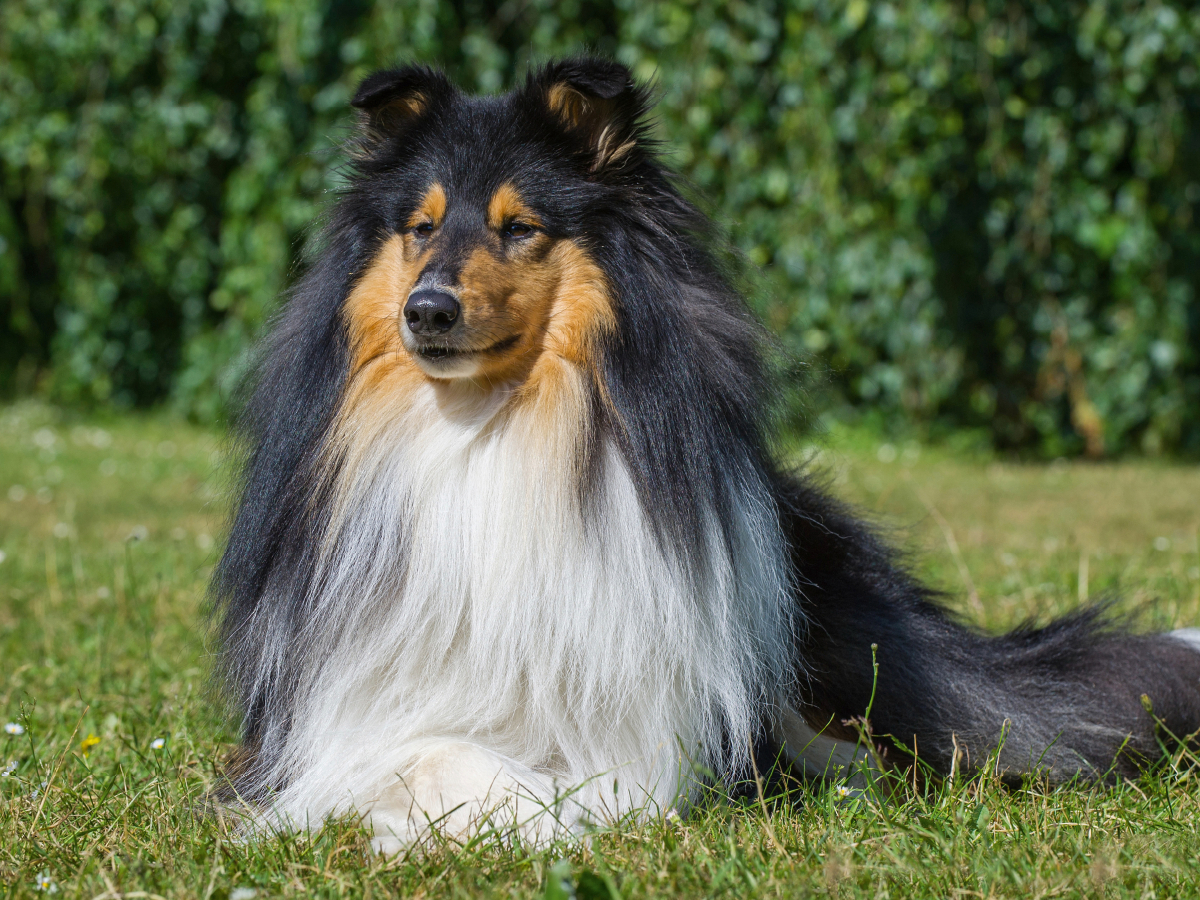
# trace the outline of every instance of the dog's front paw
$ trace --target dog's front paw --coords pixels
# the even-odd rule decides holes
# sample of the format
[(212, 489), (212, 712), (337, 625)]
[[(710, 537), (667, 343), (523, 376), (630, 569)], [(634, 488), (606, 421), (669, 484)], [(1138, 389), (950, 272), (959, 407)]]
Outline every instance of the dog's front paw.
[(387, 856), (395, 855), (415, 842), (417, 836), (398, 837), (391, 833), (381, 834), (376, 825), (374, 835), (371, 841), (372, 848), (376, 853)]
[(395, 783), (386, 788), (365, 816), (374, 832), (373, 847), (380, 853), (393, 854), (415, 843), (432, 839), (435, 835), (459, 842), (490, 832), (503, 839), (515, 838), (534, 846), (543, 846), (558, 838), (582, 832), (583, 820), (578, 811), (561, 799), (551, 778), (478, 745), (455, 741), (431, 748), (398, 775)]

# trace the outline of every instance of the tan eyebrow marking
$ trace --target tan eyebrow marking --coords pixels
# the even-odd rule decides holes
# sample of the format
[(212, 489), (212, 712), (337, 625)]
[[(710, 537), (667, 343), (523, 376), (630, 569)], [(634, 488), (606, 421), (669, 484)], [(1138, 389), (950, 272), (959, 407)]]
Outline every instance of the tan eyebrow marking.
[(417, 208), (407, 222), (407, 227), (413, 228), (424, 222), (432, 222), (435, 226), (440, 225), (445, 216), (447, 203), (446, 193), (440, 183), (435, 183), (429, 187)]
[(542, 223), (531, 209), (526, 205), (517, 189), (510, 183), (505, 183), (495, 193), (489, 203), (487, 213), (488, 225), (493, 229), (498, 230), (507, 222), (518, 220), (538, 228)]

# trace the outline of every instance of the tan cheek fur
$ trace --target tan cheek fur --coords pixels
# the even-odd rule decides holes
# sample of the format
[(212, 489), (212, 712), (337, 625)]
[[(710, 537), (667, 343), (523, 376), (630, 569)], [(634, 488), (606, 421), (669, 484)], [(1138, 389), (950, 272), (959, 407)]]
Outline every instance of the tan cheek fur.
[(345, 405), (352, 406), (354, 397), (377, 386), (382, 381), (410, 378), (421, 375), (418, 367), (403, 346), (400, 336), (402, 306), (421, 272), (424, 261), (411, 239), (404, 235), (394, 235), (381, 248), (348, 297), (343, 312), (350, 345), (350, 394)]
[(495, 379), (519, 382), (511, 415), (524, 420), (522, 426), (532, 442), (530, 452), (550, 459), (569, 449), (561, 445), (584, 441), (591, 424), (590, 385), (597, 385), (603, 394), (603, 379), (599, 370), (600, 340), (616, 328), (616, 319), (603, 273), (579, 246), (567, 240), (558, 242), (543, 259), (535, 263), (496, 266), (494, 260), (481, 268), (479, 277), (489, 276), (500, 283), (500, 270), (505, 270), (501, 290), (490, 292), (493, 315), (522, 325), (522, 338), (511, 350), (490, 361), (488, 371)]
[[(542, 349), (520, 390), (523, 398), (540, 417), (566, 413), (577, 420), (588, 420), (588, 392), (576, 381), (585, 372), (603, 393), (604, 380), (599, 369), (600, 341), (616, 329), (616, 318), (603, 274), (578, 246), (565, 241), (555, 248), (558, 285), (553, 294), (541, 341)], [(553, 409), (556, 397), (564, 399), (569, 394), (577, 408), (569, 411)]]
[[(481, 374), (491, 382), (520, 382), (522, 395), (537, 391), (539, 371), (555, 357), (594, 372), (600, 337), (616, 328), (616, 321), (603, 273), (574, 242), (563, 240), (555, 244), (541, 260), (500, 260), (482, 248), (474, 252), (462, 270), (460, 297), (468, 326), (481, 336), (481, 346), (517, 336), (520, 338), (510, 349), (483, 359)], [(532, 240), (550, 240), (541, 235)]]

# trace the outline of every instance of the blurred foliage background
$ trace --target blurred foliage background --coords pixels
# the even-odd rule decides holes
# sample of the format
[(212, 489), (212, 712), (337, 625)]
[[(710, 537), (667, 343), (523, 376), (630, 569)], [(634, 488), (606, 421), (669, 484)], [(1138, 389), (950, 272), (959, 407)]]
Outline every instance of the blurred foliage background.
[(789, 349), (822, 373), (821, 404), (836, 416), (867, 418), (886, 428), (973, 429), (999, 446), (1048, 455), (1200, 451), (1200, 4), (1151, 0), (931, 0), (917, 4), (791, 0), (748, 2), (597, 0), (458, 0), (3, 0), (0, 20), (0, 393), (34, 393), (70, 404), (128, 406), (166, 402), (202, 421), (221, 416), (256, 336), (294, 273), (306, 231), (337, 184), (338, 146), (348, 133), (347, 101), (359, 77), (399, 59), (435, 62), (470, 90), (496, 92), (522, 76), (529, 62), (587, 47), (615, 56), (662, 86), (659, 126), (673, 164), (686, 173), (751, 265), (753, 303)]

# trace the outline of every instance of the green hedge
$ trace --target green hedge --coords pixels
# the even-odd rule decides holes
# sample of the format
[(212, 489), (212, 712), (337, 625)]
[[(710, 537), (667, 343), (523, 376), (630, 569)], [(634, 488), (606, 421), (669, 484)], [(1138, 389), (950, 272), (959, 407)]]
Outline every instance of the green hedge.
[(673, 159), (705, 195), (736, 245), (758, 267), (754, 302), (787, 346), (827, 375), (828, 401), (849, 414), (987, 430), (999, 445), (1053, 453), (1200, 450), (1200, 61), (1200, 8), (1180, 2), (787, 2), (514, 2), (202, 0), (8, 0), (0, 6), (0, 316), (0, 386), (79, 403), (144, 404), (166, 399), (200, 419), (219, 415), (256, 335), (294, 270), (304, 235), (333, 187), (352, 86), (371, 68), (403, 58), (437, 62), (473, 90), (501, 90), (533, 60), (587, 46), (616, 56), (662, 85), (661, 129)]

